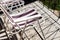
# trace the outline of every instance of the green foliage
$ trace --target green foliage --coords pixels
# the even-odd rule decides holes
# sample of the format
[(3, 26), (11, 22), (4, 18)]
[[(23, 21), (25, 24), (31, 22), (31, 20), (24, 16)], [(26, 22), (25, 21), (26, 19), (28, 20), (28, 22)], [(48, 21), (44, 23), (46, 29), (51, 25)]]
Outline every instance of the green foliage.
[(39, 0), (42, 1), (44, 5), (45, 5), (49, 8), (53, 9), (54, 10), (60, 10), (60, 0)]

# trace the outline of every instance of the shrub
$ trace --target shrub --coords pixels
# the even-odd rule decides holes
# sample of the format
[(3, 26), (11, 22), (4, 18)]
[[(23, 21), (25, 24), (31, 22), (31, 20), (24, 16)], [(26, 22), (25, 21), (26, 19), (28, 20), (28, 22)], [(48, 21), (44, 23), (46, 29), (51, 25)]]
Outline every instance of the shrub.
[(60, 0), (39, 0), (42, 1), (44, 5), (45, 5), (49, 8), (53, 9), (54, 10), (60, 10)]

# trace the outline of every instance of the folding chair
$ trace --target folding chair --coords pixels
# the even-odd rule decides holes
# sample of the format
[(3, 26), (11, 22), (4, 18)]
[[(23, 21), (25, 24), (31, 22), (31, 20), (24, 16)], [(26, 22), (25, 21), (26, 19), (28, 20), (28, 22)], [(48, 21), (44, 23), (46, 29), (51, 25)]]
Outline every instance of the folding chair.
[[(31, 8), (27, 11), (25, 12), (21, 11), (23, 12), (21, 13), (10, 15), (9, 11), (8, 11), (1, 5), (2, 8), (5, 13), (3, 13), (7, 16), (5, 17), (8, 17), (9, 21), (12, 25), (13, 29), (11, 30), (10, 31), (10, 32), (12, 35), (18, 33), (22, 31), (28, 26), (31, 24), (29, 23), (31, 23), (38, 20), (42, 18), (40, 14), (38, 13), (37, 12), (35, 8)], [(14, 9), (15, 10), (14, 6), (11, 10), (13, 11)], [(10, 11), (10, 8), (9, 9)], [(13, 10), (12, 10), (12, 9), (13, 9)]]
[(16, 35), (12, 35), (15, 37), (13, 38), (9, 38), (8, 33), (4, 24), (1, 18), (0, 19), (0, 40), (15, 40), (13, 39), (17, 40)]
[(6, 29), (3, 22), (1, 18), (0, 19), (0, 40), (7, 39), (8, 40), (8, 38), (9, 38), (7, 34)]
[[(13, 16), (10, 16), (11, 18), (8, 19), (11, 19), (11, 23), (13, 24), (13, 26), (15, 26), (15, 29), (19, 29), (20, 28), (21, 31), (21, 28), (26, 28), (27, 25), (29, 25), (29, 23), (36, 21), (36, 20), (41, 19), (41, 15), (37, 13), (34, 9), (29, 10), (27, 13), (23, 13), (19, 15), (13, 15)], [(32, 10), (34, 10), (32, 13), (30, 13)], [(12, 19), (14, 19), (12, 20)], [(28, 13), (28, 14), (27, 14)], [(30, 14), (29, 13), (30, 13)], [(25, 15), (26, 15), (26, 16)], [(14, 23), (14, 24), (13, 24)]]

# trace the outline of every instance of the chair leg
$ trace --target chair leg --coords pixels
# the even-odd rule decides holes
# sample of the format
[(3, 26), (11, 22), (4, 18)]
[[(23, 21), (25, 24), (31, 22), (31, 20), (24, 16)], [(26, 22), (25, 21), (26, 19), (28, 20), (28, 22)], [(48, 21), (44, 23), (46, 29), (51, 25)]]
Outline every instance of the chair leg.
[(23, 32), (21, 31), (20, 30), (19, 34), (21, 38), (21, 40), (24, 40), (23, 36)]
[(18, 40), (16, 36), (16, 34), (13, 34), (12, 38), (10, 39), (13, 40)]

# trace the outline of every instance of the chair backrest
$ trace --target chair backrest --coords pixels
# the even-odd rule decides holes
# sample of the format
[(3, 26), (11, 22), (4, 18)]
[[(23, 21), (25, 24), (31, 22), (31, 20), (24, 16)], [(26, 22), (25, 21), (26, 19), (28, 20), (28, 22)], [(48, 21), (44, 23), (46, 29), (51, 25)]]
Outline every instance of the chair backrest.
[(2, 4), (7, 11), (10, 12), (14, 11), (14, 10), (24, 6), (24, 1), (22, 0), (9, 0), (11, 1), (7, 0), (5, 3), (4, 1), (0, 3), (1, 4)]
[[(39, 13), (37, 13), (37, 11), (34, 8), (29, 9), (27, 12), (22, 12), (23, 13), (13, 14), (13, 15), (9, 15), (11, 19), (12, 20), (16, 23), (21, 27), (21, 26), (25, 25), (26, 22), (28, 25), (29, 23), (36, 21), (36, 20), (41, 18), (41, 15)], [(29, 20), (28, 22), (27, 20)], [(12, 21), (11, 22), (12, 22)], [(26, 21), (27, 21), (27, 22)]]

